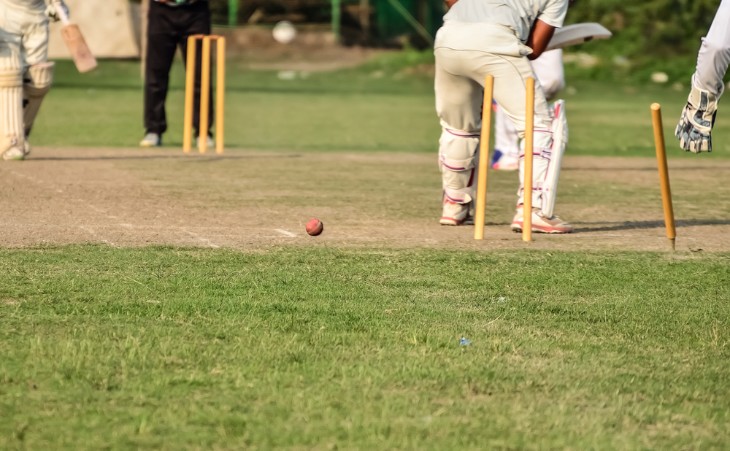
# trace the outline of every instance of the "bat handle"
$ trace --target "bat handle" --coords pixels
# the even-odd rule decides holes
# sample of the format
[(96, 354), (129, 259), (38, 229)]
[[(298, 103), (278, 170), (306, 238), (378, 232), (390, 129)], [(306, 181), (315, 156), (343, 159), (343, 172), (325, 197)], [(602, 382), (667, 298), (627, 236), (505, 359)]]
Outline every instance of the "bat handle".
[(61, 1), (54, 1), (56, 12), (60, 20), (64, 25), (68, 25), (70, 22), (70, 20), (66, 9)]

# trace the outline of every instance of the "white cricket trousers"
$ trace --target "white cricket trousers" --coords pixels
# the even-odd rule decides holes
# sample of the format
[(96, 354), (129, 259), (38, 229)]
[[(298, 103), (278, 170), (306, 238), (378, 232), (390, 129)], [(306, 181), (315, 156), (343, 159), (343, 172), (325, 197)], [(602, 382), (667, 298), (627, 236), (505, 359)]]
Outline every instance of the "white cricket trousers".
[[(526, 105), (526, 78), (535, 76), (529, 61), (526, 57), (492, 53), (476, 50), (461, 50), (444, 47), (435, 47), (435, 86), (436, 110), (443, 130), (439, 149), (443, 186), (446, 197), (459, 203), (468, 203), (473, 197), (474, 171), (478, 157), (471, 159), (465, 158), (465, 148), (474, 155), (478, 154), (479, 141), (478, 137), (481, 129), (481, 110), (483, 98), (483, 83), (487, 75), (494, 76), (494, 98), (514, 124), (520, 137), (524, 137)], [(542, 206), (541, 191), (549, 163), (552, 143), (552, 117), (542, 89), (536, 81), (534, 132), (533, 207)], [(524, 150), (522, 149), (520, 163), (520, 183), (518, 191), (518, 205), (522, 203)], [(464, 164), (447, 164), (450, 162), (460, 162)]]

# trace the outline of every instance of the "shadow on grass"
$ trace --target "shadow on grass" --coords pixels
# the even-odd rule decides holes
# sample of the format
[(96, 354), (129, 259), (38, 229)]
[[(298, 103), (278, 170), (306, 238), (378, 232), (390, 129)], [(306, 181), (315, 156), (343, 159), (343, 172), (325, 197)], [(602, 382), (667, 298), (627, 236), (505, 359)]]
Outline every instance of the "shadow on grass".
[[(651, 166), (621, 167), (590, 167), (566, 166), (561, 169), (562, 172), (566, 170), (579, 172), (580, 171), (598, 171), (603, 172), (609, 170), (617, 172), (629, 172), (633, 171), (640, 172), (657, 172), (657, 166)], [(715, 165), (711, 166), (680, 166), (675, 168), (669, 167), (670, 171), (674, 170), (679, 171), (693, 171), (691, 170), (705, 171), (709, 169), (720, 169), (724, 167), (721, 165)], [(610, 158), (614, 156), (608, 156), (604, 158)], [(684, 157), (677, 157), (678, 160)], [(639, 158), (647, 158), (645, 157), (636, 157)], [(630, 159), (634, 157), (626, 157)]]
[[(587, 223), (585, 222), (575, 223), (574, 233), (583, 233), (600, 232), (624, 230), (642, 229), (663, 228), (665, 227), (664, 221), (626, 221), (619, 223), (609, 223), (601, 222)], [(675, 227), (678, 228), (682, 227), (701, 226), (730, 225), (730, 219), (693, 219), (689, 220), (675, 221)], [(590, 227), (591, 224), (596, 224), (596, 227)]]

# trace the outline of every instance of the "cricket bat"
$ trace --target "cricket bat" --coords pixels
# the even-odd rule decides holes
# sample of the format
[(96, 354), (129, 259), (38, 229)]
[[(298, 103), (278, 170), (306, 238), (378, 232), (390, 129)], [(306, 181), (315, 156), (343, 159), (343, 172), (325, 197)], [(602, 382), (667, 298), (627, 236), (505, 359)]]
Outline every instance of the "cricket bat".
[(579, 44), (596, 39), (608, 39), (613, 35), (610, 31), (598, 23), (579, 23), (569, 25), (556, 29), (553, 36), (546, 49), (550, 50)]
[(97, 63), (96, 59), (90, 50), (78, 25), (71, 22), (65, 9), (60, 3), (55, 2), (56, 10), (62, 24), (61, 31), (61, 35), (70, 53), (78, 71), (82, 73), (88, 72), (97, 67)]

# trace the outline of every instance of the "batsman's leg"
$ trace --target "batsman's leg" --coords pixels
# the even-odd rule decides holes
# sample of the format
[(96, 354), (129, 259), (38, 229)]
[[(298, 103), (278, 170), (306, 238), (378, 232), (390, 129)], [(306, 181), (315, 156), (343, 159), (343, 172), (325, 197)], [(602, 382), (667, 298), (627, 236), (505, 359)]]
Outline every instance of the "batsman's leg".
[[(524, 201), (525, 158), (533, 158), (532, 190), (531, 194), (532, 212), (532, 231), (550, 233), (567, 233), (572, 231), (572, 226), (556, 217), (543, 218), (542, 208), (544, 200), (543, 195), (543, 189), (553, 152), (552, 133), (552, 117), (546, 100), (538, 82), (536, 86), (533, 144), (532, 154), (525, 154), (525, 148), (521, 150), (520, 172), (520, 185), (518, 191), (517, 211), (510, 227), (517, 232), (522, 230), (523, 218), (522, 208)], [(526, 124), (525, 107), (526, 102), (525, 91), (526, 78), (533, 76), (531, 66), (526, 59), (515, 58), (510, 64), (506, 64), (495, 70), (495, 99), (504, 109), (506, 114), (513, 121), (521, 136), (524, 136)], [(515, 75), (519, 75), (520, 82), (515, 83)]]
[[(21, 160), (25, 158), (22, 100), (22, 92), (23, 88), (22, 75), (18, 45), (9, 38), (4, 41), (10, 51), (0, 53), (0, 154), (4, 160)], [(0, 29), (0, 45), (4, 39), (4, 32)]]
[(24, 107), (23, 113), (24, 131), (26, 138), (30, 134), (34, 121), (37, 116), (44, 98), (51, 88), (53, 77), (54, 62), (47, 62), (30, 66), (27, 70), (23, 81)]
[(23, 115), (25, 142), (25, 151), (26, 155), (31, 151), (28, 138), (45, 96), (50, 89), (53, 79), (54, 63), (48, 61), (48, 46), (49, 40), (48, 19), (43, 10), (36, 10), (29, 12), (24, 21), (22, 43), (22, 52), (24, 64), (23, 83)]
[(449, 128), (444, 128), (441, 135), (439, 151), (439, 164), (442, 175), (443, 199), (443, 209), (440, 224), (445, 225), (460, 225), (468, 221), (470, 205), (473, 199), (475, 172), (477, 161), (477, 150), (479, 146), (479, 135)]
[(467, 76), (455, 75), (464, 72), (462, 56), (448, 49), (437, 49), (435, 53), (437, 61), (435, 79), (436, 110), (441, 122), (442, 132), (439, 142), (439, 167), (442, 175), (443, 199), (443, 211), (440, 221), (441, 225), (460, 225), (468, 222), (470, 206), (474, 195), (475, 172), (478, 160), (479, 138), (481, 122), (482, 85)]

